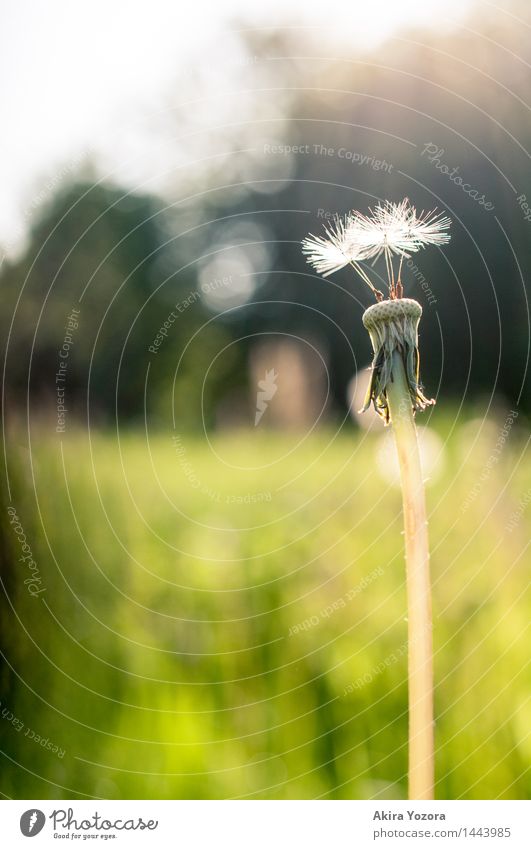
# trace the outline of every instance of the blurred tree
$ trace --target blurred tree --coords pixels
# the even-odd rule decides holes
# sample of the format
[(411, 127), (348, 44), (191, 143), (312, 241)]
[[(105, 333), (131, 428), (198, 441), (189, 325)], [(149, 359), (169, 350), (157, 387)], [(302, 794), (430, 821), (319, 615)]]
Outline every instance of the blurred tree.
[[(143, 416), (145, 383), (149, 362), (153, 363), (149, 384), (150, 407), (160, 415), (169, 413), (160, 399), (168, 400), (167, 393), (182, 350), (211, 313), (203, 309), (193, 272), (179, 269), (179, 255), (175, 248), (176, 233), (167, 231), (168, 220), (161, 201), (153, 197), (136, 195), (114, 186), (78, 183), (54, 197), (32, 229), (28, 250), (19, 262), (5, 265), (0, 282), (4, 300), (1, 322), (4, 341), (9, 341), (6, 369), (8, 399), (17, 406), (24, 402), (28, 388), (31, 401), (52, 408), (56, 400), (56, 380), (65, 336), (70, 335), (65, 378), (66, 406), (79, 415), (86, 415), (89, 403), (91, 418), (112, 417), (116, 414), (127, 419)], [(201, 394), (192, 401), (192, 390), (199, 390), (210, 355), (232, 338), (226, 330), (219, 329), (202, 339), (201, 354), (183, 358), (177, 377), (176, 407), (186, 425), (197, 422), (201, 415)], [(214, 403), (224, 384), (221, 375), (217, 385), (211, 382), (206, 398)], [(78, 327), (69, 327), (69, 319), (73, 314)], [(214, 407), (207, 403), (207, 418)]]

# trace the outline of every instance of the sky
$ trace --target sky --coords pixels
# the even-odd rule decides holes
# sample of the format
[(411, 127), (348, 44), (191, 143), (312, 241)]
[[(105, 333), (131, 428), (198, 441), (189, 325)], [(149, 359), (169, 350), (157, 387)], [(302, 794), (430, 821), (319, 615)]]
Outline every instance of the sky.
[(157, 115), (167, 107), (167, 91), (181, 87), (185, 99), (187, 94), (187, 79), (193, 68), (214, 78), (226, 65), (236, 69), (240, 80), (245, 81), (245, 57), (238, 57), (238, 40), (230, 32), (239, 28), (287, 26), (304, 29), (304, 40), (314, 40), (333, 57), (334, 46), (367, 51), (391, 37), (412, 27), (449, 28), (460, 24), (477, 0), (384, 0), (334, 0), (331, 13), (323, 0), (268, 0), (268, 4), (254, 4), (246, 0), (198, 0), (183, 3), (178, 0), (126, 0), (79, 2), (54, 0), (36, 4), (33, 0), (6, 0), (0, 16), (0, 75), (4, 83), (0, 91), (0, 113), (4, 117), (3, 152), (0, 163), (0, 246), (6, 255), (15, 255), (23, 248), (26, 231), (40, 203), (88, 157), (109, 169), (120, 168), (125, 158), (157, 149)]

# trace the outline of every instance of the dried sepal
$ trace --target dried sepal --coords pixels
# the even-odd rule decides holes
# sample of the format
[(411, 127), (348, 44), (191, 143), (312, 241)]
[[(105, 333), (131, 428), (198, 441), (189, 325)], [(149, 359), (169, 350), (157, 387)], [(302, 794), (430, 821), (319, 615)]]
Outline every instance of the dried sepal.
[(416, 300), (406, 298), (395, 300), (387, 300), (374, 305), (365, 311), (362, 318), (364, 326), (369, 332), (374, 354), (371, 370), (371, 377), (362, 412), (368, 409), (372, 401), (375, 410), (388, 425), (390, 418), (387, 396), (387, 387), (393, 379), (393, 352), (398, 351), (403, 361), (413, 413), (420, 411), (436, 402), (432, 399), (426, 398), (421, 389), (419, 375), (418, 325), (422, 314), (422, 308)]

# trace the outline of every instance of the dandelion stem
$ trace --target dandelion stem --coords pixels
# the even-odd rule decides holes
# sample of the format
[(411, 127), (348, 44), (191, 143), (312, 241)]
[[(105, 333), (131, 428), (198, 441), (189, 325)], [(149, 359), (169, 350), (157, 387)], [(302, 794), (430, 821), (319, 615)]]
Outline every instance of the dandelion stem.
[(405, 533), (408, 621), (409, 742), (409, 799), (434, 799), (433, 664), (431, 604), (429, 564), (428, 533), (424, 489), (416, 431), (407, 381), (402, 358), (399, 352), (394, 351), (392, 377), (387, 387), (387, 396), (398, 456), (401, 476)]
[(362, 279), (368, 286), (371, 290), (375, 296), (377, 301), (383, 299), (383, 296), (381, 292), (375, 288), (370, 279), (360, 264), (356, 261), (351, 260), (350, 264), (356, 271)]
[(386, 266), (387, 269), (389, 293), (391, 298), (394, 297), (394, 277), (392, 260), (392, 256), (390, 251), (387, 246), (384, 250)]
[(401, 253), (398, 271), (397, 282), (397, 286), (399, 283), (400, 287), (402, 287), (401, 278), (402, 267), (404, 255), (405, 254)]

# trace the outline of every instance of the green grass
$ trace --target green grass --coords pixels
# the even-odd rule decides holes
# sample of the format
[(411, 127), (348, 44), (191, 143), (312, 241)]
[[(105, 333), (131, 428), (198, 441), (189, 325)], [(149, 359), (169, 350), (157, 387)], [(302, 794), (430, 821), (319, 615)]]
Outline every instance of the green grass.
[[(12, 434), (11, 497), (41, 570), (46, 591), (38, 600), (27, 595), (12, 529), (3, 521), (11, 561), (3, 577), (17, 615), (5, 604), (2, 704), (25, 724), (20, 732), (4, 719), (0, 724), (3, 758), (2, 793), (19, 798), (66, 798), (86, 795), (114, 798), (406, 798), (407, 720), (405, 589), (400, 491), (382, 480), (374, 467), (379, 435), (322, 431), (307, 437), (263, 431), (216, 434), (210, 447), (200, 437), (183, 436), (179, 449), (168, 434), (126, 433), (118, 444), (114, 434), (69, 432), (62, 440), (42, 427), (32, 432), (32, 465)], [(484, 475), (502, 421), (454, 427), (441, 419), (437, 426), (444, 443), (444, 470), (428, 489), (432, 559), (436, 685), (436, 791), (438, 798), (524, 798), (530, 793), (524, 770), (530, 758), (527, 661), (530, 600), (526, 591), (531, 504), (510, 532), (505, 527), (529, 487), (530, 462), (524, 459), (524, 428), (515, 424), (497, 463)], [(66, 750), (62, 760), (25, 736), (27, 727)]]

